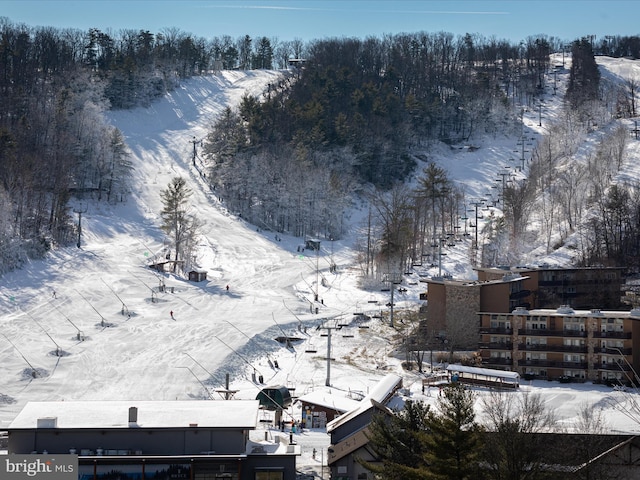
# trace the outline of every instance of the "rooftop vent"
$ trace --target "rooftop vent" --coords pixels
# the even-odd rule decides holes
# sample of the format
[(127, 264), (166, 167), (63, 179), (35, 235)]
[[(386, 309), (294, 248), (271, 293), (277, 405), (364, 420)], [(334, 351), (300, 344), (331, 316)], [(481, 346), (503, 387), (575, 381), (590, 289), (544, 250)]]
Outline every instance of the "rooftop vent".
[(640, 307), (635, 307), (629, 312), (630, 317), (636, 318), (640, 318)]
[(559, 314), (571, 314), (575, 313), (572, 307), (568, 305), (562, 305), (555, 311)]
[(522, 306), (517, 306), (512, 312), (513, 314), (522, 315), (528, 315), (529, 313), (529, 312), (526, 308)]
[(37, 428), (57, 428), (57, 417), (45, 417), (41, 418), (37, 418)]
[(138, 411), (137, 407), (130, 407), (129, 410), (129, 420), (128, 420), (130, 424), (134, 424), (137, 423), (137, 417)]

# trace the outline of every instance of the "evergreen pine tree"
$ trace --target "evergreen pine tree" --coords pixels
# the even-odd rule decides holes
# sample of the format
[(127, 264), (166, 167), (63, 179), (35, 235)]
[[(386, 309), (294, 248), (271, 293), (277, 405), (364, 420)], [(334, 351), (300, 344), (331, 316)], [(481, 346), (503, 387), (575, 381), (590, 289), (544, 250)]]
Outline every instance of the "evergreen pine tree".
[(587, 37), (580, 40), (576, 40), (572, 45), (572, 60), (569, 79), (569, 84), (567, 89), (566, 96), (573, 108), (575, 108), (588, 101), (597, 99), (599, 94), (600, 74), (594, 55), (591, 43)]
[(169, 184), (167, 188), (161, 192), (161, 197), (164, 207), (161, 213), (161, 217), (163, 222), (161, 227), (164, 232), (172, 238), (175, 252), (173, 271), (175, 272), (178, 261), (182, 260), (190, 244), (197, 233), (199, 223), (195, 216), (188, 214), (188, 201), (193, 192), (186, 185), (185, 179), (181, 177), (174, 177)]
[(369, 447), (376, 455), (378, 462), (368, 462), (361, 459), (357, 459), (359, 463), (372, 472), (385, 480), (420, 480), (429, 478), (423, 454), (425, 449), (427, 433), (426, 426), (430, 407), (422, 403), (409, 400), (401, 411), (396, 413), (387, 410), (386, 413), (379, 413), (374, 416), (368, 428)]
[(480, 428), (475, 422), (475, 415), (474, 410), (475, 396), (473, 392), (457, 382), (443, 387), (437, 402), (438, 411), (429, 410), (427, 426), (429, 434), (426, 438), (426, 451), (424, 457), (431, 473), (429, 478), (447, 480), (463, 480), (473, 478), (477, 479), (480, 447)]

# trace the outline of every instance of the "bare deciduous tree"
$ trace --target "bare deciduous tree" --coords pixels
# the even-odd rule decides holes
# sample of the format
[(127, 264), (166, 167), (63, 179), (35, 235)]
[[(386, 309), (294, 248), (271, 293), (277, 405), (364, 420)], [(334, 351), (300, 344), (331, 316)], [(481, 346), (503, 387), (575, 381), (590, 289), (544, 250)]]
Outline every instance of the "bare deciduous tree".
[(538, 478), (545, 460), (546, 445), (537, 434), (553, 431), (556, 421), (553, 414), (546, 406), (540, 395), (527, 392), (506, 392), (497, 390), (482, 398), (481, 402), (486, 416), (485, 426), (487, 430), (494, 433), (486, 445), (486, 455), (485, 459), (488, 465), (489, 478), (498, 479), (524, 480)]

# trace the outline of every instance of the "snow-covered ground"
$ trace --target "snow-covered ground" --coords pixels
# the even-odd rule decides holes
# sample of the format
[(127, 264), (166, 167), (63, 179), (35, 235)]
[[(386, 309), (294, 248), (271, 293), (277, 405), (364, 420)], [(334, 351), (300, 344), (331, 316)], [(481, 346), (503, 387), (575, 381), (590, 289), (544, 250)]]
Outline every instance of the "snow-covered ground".
[[(362, 290), (352, 248), (356, 226), (343, 240), (322, 241), (320, 253), (300, 249), (302, 239), (256, 229), (225, 209), (225, 202), (207, 189), (192, 165), (193, 139), (202, 139), (214, 118), (225, 106), (237, 104), (244, 93), (258, 94), (281, 73), (270, 71), (233, 72), (188, 80), (182, 87), (151, 107), (110, 113), (109, 120), (125, 134), (135, 168), (134, 191), (124, 204), (113, 207), (92, 203), (82, 205), (82, 247), (57, 249), (46, 259), (0, 278), (0, 430), (7, 426), (28, 401), (101, 400), (152, 400), (219, 399), (227, 374), (238, 399), (254, 399), (264, 385), (283, 385), (294, 389), (296, 397), (315, 390), (343, 396), (366, 393), (389, 371), (403, 375), (406, 393), (432, 403), (436, 397), (422, 392), (419, 374), (402, 370), (403, 351), (397, 349), (399, 331), (374, 316), (363, 326), (355, 313), (379, 314), (390, 299), (382, 285)], [(159, 228), (160, 193), (174, 176), (186, 177), (193, 192), (192, 208), (205, 225), (199, 250), (200, 266), (207, 271), (208, 281), (194, 283), (170, 274), (160, 274), (148, 268), (152, 260), (165, 258), (166, 240)], [(629, 399), (629, 394), (592, 384), (570, 385), (538, 381), (521, 386), (521, 391), (540, 393), (568, 429), (585, 403), (601, 406), (611, 431), (640, 432), (639, 418), (629, 419), (616, 405)], [(495, 174), (513, 159), (516, 137), (489, 138), (468, 148), (435, 155), (467, 189), (470, 202), (495, 183)], [(319, 465), (328, 439), (322, 431), (307, 430), (297, 434), (304, 451), (300, 465)], [(405, 293), (395, 292), (396, 308), (419, 305), (419, 294), (425, 290), (419, 276), (438, 273), (426, 266), (404, 277)], [(454, 276), (469, 278), (468, 243), (451, 248), (441, 268)], [(525, 112), (525, 128), (536, 132), (548, 122), (559, 102), (550, 96), (539, 127), (538, 112)], [(630, 61), (607, 62), (606, 68), (613, 73), (630, 67)], [(636, 165), (640, 155), (636, 141), (629, 146), (629, 165)], [(327, 372), (327, 332), (331, 331), (331, 366)], [(297, 337), (290, 345), (276, 341), (276, 337)], [(289, 413), (299, 418), (301, 409), (295, 404)], [(337, 271), (328, 271), (332, 261), (338, 266)]]

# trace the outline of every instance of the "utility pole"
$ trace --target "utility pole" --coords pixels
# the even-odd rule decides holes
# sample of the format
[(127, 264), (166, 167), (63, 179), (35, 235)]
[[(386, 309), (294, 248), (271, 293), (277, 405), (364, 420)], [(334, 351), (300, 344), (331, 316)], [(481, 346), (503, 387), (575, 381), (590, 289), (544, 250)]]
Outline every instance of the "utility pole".
[(78, 233), (77, 244), (77, 248), (81, 248), (81, 238), (82, 230), (81, 223), (82, 213), (86, 213), (88, 208), (86, 205), (83, 210), (82, 205), (79, 205), (81, 206), (77, 209), (74, 208), (73, 211), (78, 214)]

